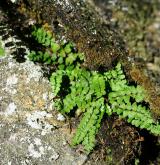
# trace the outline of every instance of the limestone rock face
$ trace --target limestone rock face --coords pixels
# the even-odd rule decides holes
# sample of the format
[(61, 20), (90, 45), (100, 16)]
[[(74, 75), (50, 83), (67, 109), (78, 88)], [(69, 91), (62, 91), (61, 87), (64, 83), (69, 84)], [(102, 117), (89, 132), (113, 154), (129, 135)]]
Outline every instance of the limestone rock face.
[(71, 148), (67, 142), (67, 135), (61, 132), (62, 126), (66, 124), (58, 121), (60, 115), (56, 113), (53, 107), (51, 86), (47, 78), (43, 77), (43, 73), (40, 67), (31, 62), (27, 60), (23, 63), (19, 63), (7, 52), (4, 57), (0, 59), (0, 154), (0, 165), (12, 164), (17, 165), (23, 164), (24, 165), (31, 164), (29, 165), (36, 164), (40, 165), (47, 164), (45, 165), (62, 164), (68, 165), (75, 164), (81, 164), (85, 161), (87, 157), (74, 152)]

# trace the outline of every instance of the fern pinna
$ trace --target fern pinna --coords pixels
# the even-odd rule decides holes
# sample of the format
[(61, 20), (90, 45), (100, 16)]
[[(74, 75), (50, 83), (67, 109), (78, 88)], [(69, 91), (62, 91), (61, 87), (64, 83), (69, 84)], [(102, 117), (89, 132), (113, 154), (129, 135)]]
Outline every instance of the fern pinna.
[[(83, 53), (75, 52), (73, 43), (67, 42), (56, 42), (52, 36), (50, 32), (48, 32), (42, 28), (34, 28), (33, 35), (37, 41), (46, 47), (45, 52), (40, 51), (38, 52), (32, 51), (28, 56), (31, 60), (36, 61), (40, 61), (45, 63), (54, 65), (56, 69), (52, 74), (50, 78), (53, 94), (59, 99), (56, 99), (54, 105), (60, 112), (65, 113), (70, 113), (71, 110), (75, 109), (79, 114), (84, 113), (82, 118), (72, 141), (72, 145), (76, 145), (82, 143), (85, 149), (89, 153), (93, 149), (96, 142), (95, 137), (97, 133), (101, 123), (104, 113), (111, 115), (114, 113), (120, 117), (125, 119), (134, 126), (149, 130), (152, 134), (159, 135), (160, 133), (160, 126), (159, 122), (154, 121), (151, 114), (149, 109), (141, 105), (145, 97), (145, 90), (140, 86), (132, 86), (128, 84), (120, 64), (119, 62), (115, 68), (116, 69), (102, 73), (95, 71), (90, 71), (82, 67), (82, 63), (84, 62), (84, 57)], [(64, 83), (68, 87), (67, 90), (64, 86)]]

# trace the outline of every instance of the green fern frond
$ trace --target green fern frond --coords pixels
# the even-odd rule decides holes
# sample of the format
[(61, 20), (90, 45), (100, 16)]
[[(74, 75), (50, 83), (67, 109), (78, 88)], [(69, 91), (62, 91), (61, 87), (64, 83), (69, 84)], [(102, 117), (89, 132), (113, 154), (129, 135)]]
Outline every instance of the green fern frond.
[[(109, 110), (115, 112), (113, 113), (117, 113), (120, 117), (125, 118), (126, 118), (128, 122), (137, 127), (141, 127), (140, 128), (149, 130), (152, 133), (156, 134), (160, 134), (160, 126), (158, 122), (156, 123), (153, 119), (150, 110), (145, 107), (141, 105), (141, 103), (144, 99), (146, 94), (144, 89), (140, 86), (129, 86), (125, 80), (125, 76), (124, 75), (120, 70), (118, 66), (117, 68), (109, 73), (106, 74), (106, 76), (109, 80), (109, 83), (112, 90), (109, 94), (108, 97), (110, 106)], [(117, 80), (116, 77), (112, 78), (113, 74), (114, 72), (114, 76), (117, 75)]]
[(35, 26), (33, 26), (33, 30), (32, 34), (38, 42), (47, 47), (52, 45), (52, 43), (55, 43), (55, 39), (53, 38), (51, 33), (49, 32), (48, 32), (42, 28), (38, 28)]
[(51, 78), (50, 76), (50, 80), (52, 88), (53, 93), (55, 96), (58, 95), (59, 92), (61, 88), (62, 80), (63, 76), (65, 75), (65, 71), (61, 70), (57, 70), (56, 72), (52, 73)]
[(95, 137), (98, 130), (100, 126), (101, 120), (105, 111), (104, 104), (104, 99), (102, 98), (96, 101), (92, 101), (91, 104), (86, 106), (87, 110), (84, 115), (84, 116), (81, 121), (79, 125), (76, 133), (73, 139), (72, 144), (72, 145), (76, 145), (81, 143), (81, 141), (83, 145), (86, 150), (86, 151), (90, 152), (93, 148), (95, 145)]
[(90, 87), (91, 91), (94, 91), (94, 93), (97, 97), (97, 98), (101, 97), (106, 94), (105, 80), (104, 79), (102, 75), (98, 74), (95, 72), (92, 77), (93, 77), (90, 83)]

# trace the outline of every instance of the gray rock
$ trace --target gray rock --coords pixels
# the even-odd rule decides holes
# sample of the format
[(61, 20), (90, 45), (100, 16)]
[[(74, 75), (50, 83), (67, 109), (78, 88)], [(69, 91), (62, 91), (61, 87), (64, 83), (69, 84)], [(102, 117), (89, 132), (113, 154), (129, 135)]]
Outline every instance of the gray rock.
[(67, 134), (67, 127), (65, 128), (64, 121), (58, 121), (57, 118), (58, 113), (54, 109), (52, 100), (53, 96), (51, 89), (50, 83), (47, 79), (43, 77), (43, 73), (40, 67), (36, 65), (32, 62), (27, 60), (23, 63), (18, 63), (10, 56), (8, 51), (5, 57), (0, 59), (0, 118), (0, 164), (3, 165), (52, 165), (72, 165), (77, 164), (81, 165), (87, 160), (87, 156), (82, 154), (76, 153), (69, 145), (67, 141), (70, 139), (69, 134)]

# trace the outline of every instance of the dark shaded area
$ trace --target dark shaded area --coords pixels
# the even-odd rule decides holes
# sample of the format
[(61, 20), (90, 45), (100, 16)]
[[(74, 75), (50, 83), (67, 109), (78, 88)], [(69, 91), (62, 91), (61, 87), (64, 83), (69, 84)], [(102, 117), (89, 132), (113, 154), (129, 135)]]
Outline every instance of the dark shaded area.
[[(2, 40), (7, 40), (8, 38), (16, 35), (18, 37), (15, 39), (20, 40), (18, 39), (22, 40), (20, 42), (16, 42), (16, 45), (14, 45), (15, 49), (12, 54), (14, 54), (14, 58), (19, 62), (21, 63), (25, 61), (26, 52), (24, 48), (21, 47), (25, 46), (29, 48), (29, 49), (33, 49), (35, 50), (40, 48), (41, 47), (34, 39), (31, 35), (31, 30), (32, 32), (31, 26), (30, 26), (28, 21), (29, 21), (27, 17), (25, 17), (25, 15), (17, 11), (18, 5), (14, 4), (9, 1), (3, 0), (1, 0), (0, 3), (0, 10), (1, 10), (5, 13), (6, 17), (4, 18), (3, 23), (1, 21), (1, 26), (6, 25), (7, 25), (8, 30), (6, 31), (5, 29), (1, 28), (0, 31), (1, 29)], [(5, 44), (6, 47), (10, 47), (14, 44), (12, 42), (10, 43)]]
[(145, 137), (144, 140), (144, 142), (142, 144), (141, 156), (139, 157), (140, 161), (140, 165), (148, 165), (154, 163), (152, 164), (158, 165), (160, 162), (159, 162), (160, 160), (156, 159), (159, 158), (160, 154), (160, 145), (158, 145), (158, 137), (156, 137), (148, 133), (147, 131), (143, 130), (141, 132), (140, 130), (140, 135), (144, 137)]
[(135, 158), (139, 155), (140, 157), (141, 151), (141, 137), (138, 131), (132, 126), (115, 116), (111, 116), (109, 117), (105, 115), (104, 119), (103, 119), (101, 128), (98, 133), (97, 136), (97, 145), (94, 152), (90, 155), (90, 158), (94, 161), (96, 160), (97, 162), (102, 161), (109, 165), (115, 165), (117, 164), (128, 165), (133, 163)]

